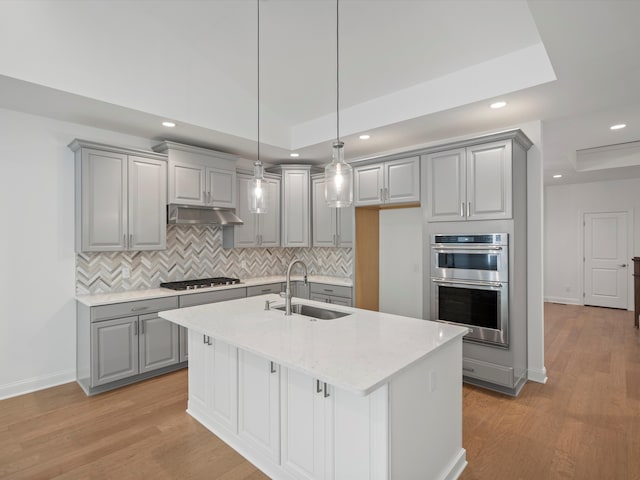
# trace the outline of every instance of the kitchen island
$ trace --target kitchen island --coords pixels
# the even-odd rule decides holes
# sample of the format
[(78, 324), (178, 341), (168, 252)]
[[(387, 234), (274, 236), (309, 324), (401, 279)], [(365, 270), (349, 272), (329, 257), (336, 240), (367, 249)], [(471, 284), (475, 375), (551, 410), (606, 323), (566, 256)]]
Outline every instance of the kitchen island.
[[(330, 309), (349, 314), (333, 320), (317, 320), (297, 314), (287, 316), (276, 308), (285, 303), (278, 295), (266, 295), (161, 312), (159, 316), (189, 329), (189, 390), (188, 413), (274, 479), (424, 479), (433, 480), (458, 478), (467, 463), (462, 445), (462, 336), (468, 332), (465, 328), (358, 309), (332, 305)], [(325, 308), (327, 304), (294, 298), (293, 302)], [(265, 311), (265, 302), (271, 302), (271, 308)]]

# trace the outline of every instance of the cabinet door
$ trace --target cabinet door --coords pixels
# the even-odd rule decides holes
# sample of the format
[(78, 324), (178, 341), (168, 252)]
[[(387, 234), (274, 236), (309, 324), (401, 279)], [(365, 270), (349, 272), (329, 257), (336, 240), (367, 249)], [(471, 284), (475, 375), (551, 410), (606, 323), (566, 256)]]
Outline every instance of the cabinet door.
[(207, 337), (201, 333), (192, 330), (188, 330), (189, 365), (188, 370), (189, 383), (188, 390), (188, 409), (194, 412), (205, 414), (207, 413), (208, 401), (207, 394), (210, 390), (210, 383), (209, 381), (212, 349), (207, 345)]
[(184, 327), (180, 326), (179, 329), (179, 361), (182, 362), (188, 361), (189, 356), (188, 349), (189, 344), (188, 339), (188, 329)]
[(305, 170), (288, 170), (283, 172), (282, 187), (283, 197), (282, 201), (283, 205), (282, 214), (282, 247), (310, 247), (309, 229), (310, 231), (309, 204), (310, 199), (309, 190), (309, 172)]
[(236, 208), (236, 174), (235, 170), (230, 170), (207, 167), (206, 170), (207, 196), (206, 201), (207, 205), (217, 207)]
[(312, 181), (312, 200), (313, 204), (312, 213), (312, 225), (313, 247), (332, 247), (336, 245), (337, 241), (336, 223), (337, 209), (329, 207), (326, 203), (325, 198), (325, 178), (314, 178)]
[(354, 229), (354, 225), (355, 207), (338, 208), (338, 221), (337, 223), (338, 227), (337, 231), (338, 239), (338, 247), (353, 247)]
[(419, 171), (420, 165), (420, 160), (417, 156), (404, 159), (389, 161), (384, 164), (385, 174), (385, 203), (391, 204), (416, 202), (420, 202), (420, 175)]
[(81, 171), (81, 230), (81, 251), (120, 251), (126, 249), (127, 241), (127, 155), (82, 148)]
[(179, 350), (178, 327), (175, 323), (162, 319), (156, 314), (140, 315), (139, 322), (139, 341), (140, 363), (140, 373), (143, 373), (179, 363)]
[(267, 213), (258, 215), (259, 231), (259, 239), (261, 247), (278, 247), (281, 245), (280, 230), (281, 232), (280, 215), (281, 206), (280, 203), (280, 193), (281, 189), (280, 180), (276, 179), (266, 179), (268, 195), (268, 208)]
[(170, 162), (169, 167), (169, 203), (174, 203), (188, 205), (206, 205), (206, 168), (201, 165), (179, 162)]
[(133, 250), (162, 250), (166, 248), (166, 214), (167, 166), (165, 161), (140, 157), (130, 156), (128, 166), (128, 201), (129, 205), (128, 212), (128, 226), (129, 238), (128, 249)]
[(207, 346), (210, 351), (210, 373), (205, 380), (209, 385), (211, 390), (207, 392), (209, 411), (214, 421), (223, 426), (233, 433), (237, 433), (237, 416), (238, 406), (237, 402), (238, 382), (237, 348), (219, 340), (211, 339), (212, 345)]
[(354, 206), (378, 205), (383, 202), (382, 194), (384, 186), (384, 169), (383, 164), (376, 164), (354, 168)]
[(511, 140), (499, 142), (495, 142), (467, 148), (467, 196), (469, 219), (483, 220), (488, 219), (507, 219), (512, 217), (512, 151)]
[(331, 478), (332, 450), (333, 432), (331, 427), (333, 412), (333, 396), (324, 397), (324, 387), (312, 377), (296, 371), (282, 368), (282, 450), (281, 463), (283, 468), (297, 478), (304, 479), (318, 479)]
[(244, 225), (234, 225), (234, 247), (239, 248), (253, 247), (257, 246), (258, 236), (258, 222), (257, 215), (249, 211), (248, 193), (251, 177), (242, 175), (239, 175), (237, 181), (238, 185), (237, 189), (238, 193), (237, 198), (237, 215), (244, 221)]
[(259, 451), (277, 464), (280, 458), (280, 379), (279, 366), (269, 361), (264, 358), (240, 349), (238, 353), (239, 379), (238, 388), (239, 392), (238, 433), (240, 438), (253, 448)]
[(464, 220), (466, 216), (466, 172), (465, 149), (454, 150), (426, 155), (425, 166), (427, 170), (426, 194), (427, 202), (428, 221), (457, 221)]
[(138, 359), (138, 316), (122, 318), (91, 323), (91, 386), (93, 387), (129, 377), (138, 374), (139, 368)]

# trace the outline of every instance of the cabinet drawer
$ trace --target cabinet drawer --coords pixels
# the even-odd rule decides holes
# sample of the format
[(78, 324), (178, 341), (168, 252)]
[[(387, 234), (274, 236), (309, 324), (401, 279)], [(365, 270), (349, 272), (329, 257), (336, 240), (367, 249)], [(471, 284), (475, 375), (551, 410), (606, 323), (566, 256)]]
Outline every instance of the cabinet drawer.
[(463, 375), (469, 377), (479, 379), (487, 382), (512, 388), (514, 387), (514, 377), (513, 368), (499, 365), (482, 361), (463, 358)]
[(243, 288), (237, 288), (219, 291), (215, 291), (183, 295), (179, 296), (179, 304), (180, 308), (192, 306), (218, 302), (246, 297), (246, 288), (242, 287)]
[(100, 306), (91, 308), (91, 321), (93, 322), (113, 318), (124, 317), (132, 315), (138, 315), (156, 312), (178, 308), (178, 296), (169, 297), (129, 302)]
[(352, 291), (351, 287), (331, 285), (315, 283), (310, 283), (310, 290), (311, 294), (316, 294), (336, 296), (351, 298), (352, 296)]
[(260, 285), (247, 287), (247, 297), (255, 296), (260, 295), (272, 293), (279, 293), (284, 290), (282, 290), (282, 285), (279, 281), (278, 283), (269, 284), (265, 285)]

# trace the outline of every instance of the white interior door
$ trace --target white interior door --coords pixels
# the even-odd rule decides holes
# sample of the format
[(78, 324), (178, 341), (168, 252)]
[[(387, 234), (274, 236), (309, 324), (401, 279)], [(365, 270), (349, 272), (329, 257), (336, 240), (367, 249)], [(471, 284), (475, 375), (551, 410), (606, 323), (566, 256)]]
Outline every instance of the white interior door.
[(626, 309), (627, 305), (628, 285), (628, 257), (627, 252), (628, 224), (626, 212), (613, 212), (611, 213), (585, 213), (584, 218), (584, 280), (585, 292), (584, 301), (585, 305), (590, 305)]

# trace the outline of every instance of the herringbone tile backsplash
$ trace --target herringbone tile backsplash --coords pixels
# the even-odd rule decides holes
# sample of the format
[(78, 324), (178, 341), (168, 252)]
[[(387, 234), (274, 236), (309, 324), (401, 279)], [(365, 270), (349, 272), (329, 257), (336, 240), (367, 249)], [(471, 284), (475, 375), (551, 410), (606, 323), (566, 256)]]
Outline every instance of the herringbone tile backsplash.
[[(299, 258), (305, 262), (310, 273), (340, 277), (351, 277), (353, 266), (352, 248), (260, 248), (222, 249), (222, 228), (217, 226), (191, 226), (169, 225), (167, 229), (167, 249), (163, 251), (142, 251), (120, 252), (80, 253), (76, 257), (76, 294), (106, 293), (133, 289), (156, 288), (162, 282), (220, 276), (245, 278), (284, 274), (291, 259)], [(130, 278), (123, 278), (123, 271), (126, 267), (130, 270)]]

